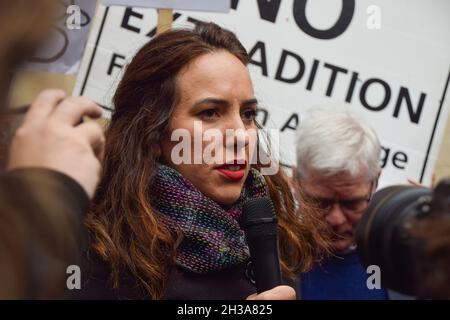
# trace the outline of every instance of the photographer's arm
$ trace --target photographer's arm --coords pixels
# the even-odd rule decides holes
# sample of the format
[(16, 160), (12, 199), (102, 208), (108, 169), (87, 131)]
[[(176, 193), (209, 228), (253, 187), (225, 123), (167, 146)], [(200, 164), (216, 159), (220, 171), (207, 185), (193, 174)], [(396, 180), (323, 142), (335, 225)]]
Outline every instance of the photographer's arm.
[(89, 204), (89, 198), (81, 186), (71, 178), (59, 172), (47, 169), (30, 168), (11, 171), (0, 178), (0, 284), (0, 299), (12, 299), (23, 298), (27, 299), (44, 298), (61, 298), (66, 286), (66, 269), (68, 265), (79, 264), (79, 257), (83, 241), (83, 232), (82, 223)]
[(8, 172), (0, 178), (0, 298), (62, 298), (66, 285), (66, 269), (69, 265), (78, 263), (78, 258), (82, 250), (82, 221), (99, 180), (104, 147), (104, 137), (101, 127), (93, 121), (81, 122), (83, 116), (100, 117), (102, 112), (96, 104), (87, 98), (79, 97), (67, 97), (62, 90), (45, 90), (33, 102), (21, 127), (16, 131), (9, 153)]

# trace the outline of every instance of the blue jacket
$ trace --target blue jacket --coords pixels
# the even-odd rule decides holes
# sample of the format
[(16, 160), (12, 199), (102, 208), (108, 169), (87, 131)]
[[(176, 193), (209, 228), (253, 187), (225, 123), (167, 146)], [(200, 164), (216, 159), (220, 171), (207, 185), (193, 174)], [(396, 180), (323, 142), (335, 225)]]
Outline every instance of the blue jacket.
[(366, 284), (368, 276), (365, 269), (359, 260), (356, 251), (337, 257), (330, 258), (319, 266), (314, 267), (311, 271), (300, 275), (299, 288), (298, 287), (299, 298), (305, 300), (384, 300), (389, 298), (386, 289), (368, 289)]

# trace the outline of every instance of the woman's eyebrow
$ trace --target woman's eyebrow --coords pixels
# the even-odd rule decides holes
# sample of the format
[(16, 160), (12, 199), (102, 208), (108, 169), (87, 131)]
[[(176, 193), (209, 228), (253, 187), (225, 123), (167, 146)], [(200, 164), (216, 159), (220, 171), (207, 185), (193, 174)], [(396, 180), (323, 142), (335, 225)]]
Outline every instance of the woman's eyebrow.
[(241, 107), (244, 107), (256, 105), (258, 104), (258, 100), (256, 98), (252, 98), (252, 99), (245, 100), (241, 103)]
[[(228, 101), (224, 99), (214, 98), (205, 98), (194, 103), (193, 108), (195, 108), (203, 104), (213, 104), (217, 105), (226, 106), (225, 107), (230, 105), (229, 101)], [(253, 99), (243, 100), (240, 104), (241, 107), (245, 107), (250, 106), (257, 105), (258, 102), (256, 98), (251, 98)]]
[(229, 102), (227, 100), (215, 98), (206, 98), (199, 101), (195, 102), (193, 106), (194, 108), (203, 104), (213, 104), (217, 105), (228, 106), (229, 104)]

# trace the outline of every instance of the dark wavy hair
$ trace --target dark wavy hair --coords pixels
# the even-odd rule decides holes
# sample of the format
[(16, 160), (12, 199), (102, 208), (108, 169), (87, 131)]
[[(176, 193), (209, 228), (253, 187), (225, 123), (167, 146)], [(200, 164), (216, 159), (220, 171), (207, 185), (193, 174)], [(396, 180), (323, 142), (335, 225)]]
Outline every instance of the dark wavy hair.
[[(149, 197), (159, 155), (157, 147), (167, 127), (175, 106), (179, 98), (176, 81), (180, 70), (199, 56), (224, 50), (234, 55), (246, 66), (249, 61), (248, 54), (234, 34), (212, 23), (201, 23), (193, 30), (173, 30), (160, 34), (141, 48), (128, 66), (114, 96), (115, 109), (106, 134), (106, 149), (103, 175), (94, 200), (93, 207), (86, 222), (93, 239), (92, 250), (111, 266), (111, 278), (113, 287), (118, 287), (121, 272), (130, 272), (153, 299), (162, 298), (169, 271), (174, 262), (178, 237), (165, 227), (161, 216), (151, 207)], [(321, 222), (307, 209), (299, 216), (293, 196), (286, 177), (281, 170), (275, 176), (265, 176), (278, 217), (279, 238), (282, 270), (288, 276), (293, 277), (296, 273), (309, 269), (327, 246), (327, 240), (319, 227)]]

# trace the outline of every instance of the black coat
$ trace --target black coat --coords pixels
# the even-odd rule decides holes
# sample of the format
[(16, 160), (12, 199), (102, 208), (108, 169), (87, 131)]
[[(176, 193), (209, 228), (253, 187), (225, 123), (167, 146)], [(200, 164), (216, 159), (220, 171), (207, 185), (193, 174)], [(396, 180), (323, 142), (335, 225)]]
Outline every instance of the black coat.
[[(210, 299), (217, 300), (241, 300), (256, 292), (256, 288), (252, 279), (251, 267), (249, 263), (244, 263), (234, 267), (207, 274), (197, 274), (190, 271), (179, 266), (174, 266), (171, 271), (166, 285), (166, 289), (162, 299), (175, 300), (206, 300)], [(123, 274), (120, 278), (120, 286), (116, 289), (112, 289), (109, 282), (110, 270), (109, 265), (96, 258), (89, 260), (83, 270), (89, 270), (87, 275), (82, 281), (81, 290), (73, 290), (70, 294), (70, 298), (75, 299), (152, 299), (130, 274)]]

